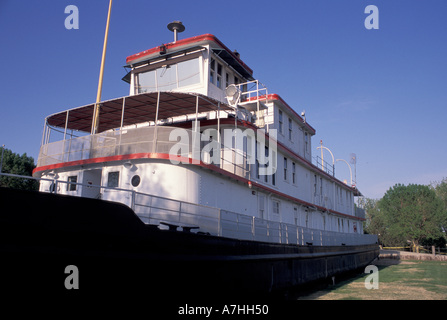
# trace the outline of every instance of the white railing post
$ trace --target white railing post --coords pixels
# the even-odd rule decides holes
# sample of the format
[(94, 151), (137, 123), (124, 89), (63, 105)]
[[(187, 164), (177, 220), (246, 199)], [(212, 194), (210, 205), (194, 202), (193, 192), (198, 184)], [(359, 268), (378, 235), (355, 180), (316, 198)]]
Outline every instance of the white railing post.
[(252, 240), (255, 240), (255, 216), (253, 216), (252, 219)]
[(181, 223), (181, 217), (182, 205), (182, 201), (179, 201), (179, 205), (178, 218), (178, 222)]
[(132, 190), (131, 197), (131, 208), (135, 213), (135, 192), (136, 191)]
[(222, 231), (221, 216), (221, 209), (218, 209), (218, 222), (217, 220), (218, 224), (218, 236), (222, 236)]

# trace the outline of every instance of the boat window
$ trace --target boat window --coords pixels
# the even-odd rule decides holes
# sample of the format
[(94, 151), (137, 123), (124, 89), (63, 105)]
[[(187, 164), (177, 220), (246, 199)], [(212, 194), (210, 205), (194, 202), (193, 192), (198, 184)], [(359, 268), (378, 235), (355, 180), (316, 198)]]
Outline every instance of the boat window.
[(137, 187), (140, 183), (141, 180), (139, 175), (136, 175), (132, 177), (131, 182), (131, 183), (133, 187)]
[(282, 133), (283, 133), (283, 113), (280, 109), (279, 111), (279, 132)]
[(275, 214), (279, 214), (280, 212), (280, 202), (276, 200), (274, 200), (272, 201), (273, 207), (273, 213)]
[(309, 152), (308, 151), (308, 134), (306, 131), (305, 136), (305, 153)]
[(158, 90), (157, 89), (157, 84), (156, 86), (157, 81), (156, 74), (156, 70), (152, 70), (152, 71), (141, 73), (138, 74), (138, 93), (144, 93), (154, 91)]
[(114, 188), (119, 186), (119, 172), (109, 172), (108, 174), (108, 178), (107, 187)]
[(324, 195), (323, 194), (323, 180), (320, 176), (320, 196)]
[(137, 73), (137, 93), (155, 92), (160, 90), (165, 91), (173, 90), (178, 88), (192, 85), (200, 83), (200, 72), (199, 59), (195, 58), (177, 63), (178, 64), (164, 65), (158, 68), (145, 72)]
[(215, 73), (215, 59), (211, 58), (210, 67), (210, 79), (209, 79), (211, 83), (214, 83)]
[(77, 184), (76, 186), (77, 180), (77, 176), (69, 176), (67, 180), (67, 186), (66, 191), (76, 191), (76, 190)]
[(217, 79), (216, 84), (218, 88), (221, 88), (222, 86), (222, 65), (218, 63), (217, 66)]
[(292, 162), (292, 183), (295, 184), (296, 182), (296, 166), (294, 162)]
[(193, 60), (189, 60), (178, 63), (177, 68), (178, 68), (177, 73), (178, 71), (178, 87), (182, 87), (192, 85), (199, 83), (200, 83), (200, 74), (199, 59), (191, 59)]
[(171, 65), (167, 65), (162, 67), (162, 68), (157, 70), (157, 82), (158, 90), (161, 91), (167, 91), (172, 90), (177, 88), (177, 83), (176, 78), (177, 74), (176, 69), (176, 65), (169, 66)]
[(275, 185), (276, 185), (276, 179), (277, 161), (277, 156), (276, 152), (272, 150), (271, 153), (273, 154), (271, 155), (272, 161), (272, 184)]
[(290, 118), (288, 118), (289, 134), (289, 140), (292, 140), (292, 119)]

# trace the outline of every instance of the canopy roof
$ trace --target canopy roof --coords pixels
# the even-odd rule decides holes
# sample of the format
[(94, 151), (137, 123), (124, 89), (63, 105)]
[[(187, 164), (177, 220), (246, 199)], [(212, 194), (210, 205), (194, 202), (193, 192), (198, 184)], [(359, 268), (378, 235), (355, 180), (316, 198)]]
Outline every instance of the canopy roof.
[[(150, 121), (155, 121), (157, 114), (157, 104), (158, 106), (158, 119), (166, 119), (172, 117), (204, 112), (219, 110), (233, 110), (230, 106), (208, 97), (194, 93), (164, 92), (160, 92), (160, 101), (157, 103), (159, 92), (152, 92), (118, 98), (101, 102), (98, 133), (123, 126)], [(95, 103), (57, 113), (47, 117), (47, 124), (51, 126), (89, 132), (91, 131), (94, 107)]]

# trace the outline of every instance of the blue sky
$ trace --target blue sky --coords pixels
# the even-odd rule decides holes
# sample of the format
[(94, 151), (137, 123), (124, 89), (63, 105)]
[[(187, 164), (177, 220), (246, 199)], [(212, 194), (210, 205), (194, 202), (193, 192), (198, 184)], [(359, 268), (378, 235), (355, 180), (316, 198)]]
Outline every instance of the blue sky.
[[(237, 49), (243, 59), (254, 71), (254, 76), (268, 87), (270, 93), (277, 93), (299, 113), (305, 108), (307, 120), (318, 132), (313, 138), (313, 152), (317, 155), (320, 138), (337, 158), (348, 160), (351, 153), (357, 153), (357, 186), (369, 198), (379, 198), (395, 183), (414, 183), (427, 184), (447, 177), (447, 78), (447, 1), (441, 0), (342, 0), (244, 1), (232, 2), (202, 1), (171, 1), (115, 0), (113, 4), (102, 96), (103, 100), (128, 95), (128, 83), (122, 82), (126, 56), (172, 41), (173, 35), (165, 26), (173, 20), (182, 20), (186, 28), (180, 39), (206, 33), (214, 34), (231, 49)], [(44, 120), (47, 115), (95, 101), (108, 4), (108, 0), (48, 0), (30, 1), (0, 0), (0, 58), (2, 62), (0, 84), (0, 143), (17, 153), (27, 153), (37, 160)], [(364, 11), (367, 5), (375, 5), (379, 10), (379, 30), (368, 30), (363, 26), (367, 15)], [(67, 30), (63, 24), (67, 15), (64, 11), (67, 5), (76, 5), (79, 10), (79, 29)], [(349, 180), (349, 171), (342, 161), (336, 164), (337, 178)], [(324, 159), (331, 159), (326, 151)]]

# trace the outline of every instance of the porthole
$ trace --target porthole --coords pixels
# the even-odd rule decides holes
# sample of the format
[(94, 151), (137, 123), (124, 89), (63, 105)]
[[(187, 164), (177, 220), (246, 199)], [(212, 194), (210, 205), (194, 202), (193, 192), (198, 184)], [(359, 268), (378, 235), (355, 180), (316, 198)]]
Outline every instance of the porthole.
[(132, 177), (131, 182), (131, 183), (133, 187), (137, 187), (140, 183), (141, 180), (139, 175), (136, 175)]

